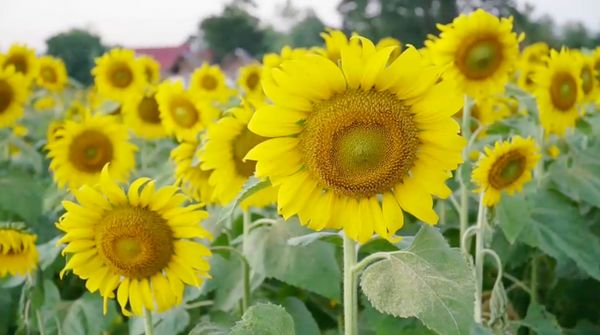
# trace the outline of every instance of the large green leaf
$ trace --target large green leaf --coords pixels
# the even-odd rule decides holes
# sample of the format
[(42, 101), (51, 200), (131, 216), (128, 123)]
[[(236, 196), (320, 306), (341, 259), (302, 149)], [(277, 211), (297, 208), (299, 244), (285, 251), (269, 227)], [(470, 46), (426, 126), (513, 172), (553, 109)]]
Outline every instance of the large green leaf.
[(42, 199), (43, 189), (40, 184), (40, 180), (35, 180), (32, 176), (23, 171), (12, 169), (8, 169), (0, 172), (0, 208), (0, 212), (11, 213), (10, 217), (0, 218), (0, 221), (10, 219), (24, 220), (27, 225), (33, 225), (37, 223), (38, 219), (42, 212)]
[(508, 241), (512, 244), (516, 241), (519, 235), (529, 222), (529, 214), (531, 210), (529, 202), (527, 202), (523, 193), (519, 193), (512, 196), (503, 195), (499, 204), (495, 207), (496, 211), (496, 219), (498, 222)]
[(101, 334), (106, 331), (117, 316), (117, 314), (113, 306), (114, 301), (110, 301), (111, 307), (107, 315), (103, 315), (102, 306), (103, 305), (102, 298), (97, 294), (86, 293), (80, 298), (68, 306), (62, 325), (62, 334), (91, 334), (89, 335)]
[(287, 297), (282, 304), (283, 306), (293, 319), (294, 323), (295, 333), (305, 335), (320, 335), (320, 331), (318, 325), (302, 300), (294, 297)]
[[(292, 318), (283, 307), (271, 304), (258, 304), (248, 309), (239, 322), (234, 327), (230, 333), (230, 335), (295, 335), (294, 322)], [(297, 334), (301, 335), (305, 334)]]
[(561, 329), (557, 321), (555, 316), (550, 313), (541, 305), (535, 303), (531, 303), (528, 308), (526, 318), (519, 322), (518, 324), (528, 327), (536, 333), (542, 335), (558, 335), (562, 334)]
[(260, 227), (252, 230), (247, 242), (251, 247), (246, 255), (253, 271), (259, 272), (268, 277), (272, 277), (285, 282), (314, 292), (334, 300), (340, 301), (340, 291), (341, 273), (335, 255), (335, 247), (328, 243), (317, 240), (307, 245), (289, 245), (287, 241), (291, 238), (305, 234), (308, 230), (293, 221), (276, 223), (269, 227)]
[(474, 297), (475, 288), (473, 272), (462, 253), (458, 249), (450, 248), (442, 235), (435, 229), (425, 225), (418, 233), (412, 245), (408, 249), (395, 253), (387, 260), (380, 261), (368, 267), (364, 272), (361, 279), (361, 287), (371, 303), (379, 311), (403, 318), (416, 317), (426, 326), (439, 334), (468, 335), (473, 323)]
[[(190, 314), (181, 306), (180, 306), (159, 314), (153, 313), (152, 318), (154, 329), (154, 335), (171, 335), (180, 333), (186, 329), (190, 321)], [(131, 318), (129, 324), (129, 335), (140, 335), (144, 334), (144, 319), (141, 317)]]

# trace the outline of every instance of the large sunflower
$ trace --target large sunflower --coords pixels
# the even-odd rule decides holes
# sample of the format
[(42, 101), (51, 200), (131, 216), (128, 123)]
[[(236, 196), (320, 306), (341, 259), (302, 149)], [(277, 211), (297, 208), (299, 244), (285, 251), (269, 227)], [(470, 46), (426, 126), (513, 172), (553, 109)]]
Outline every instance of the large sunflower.
[(99, 94), (107, 98), (122, 102), (131, 95), (141, 95), (145, 89), (146, 77), (142, 64), (136, 60), (133, 50), (119, 49), (113, 49), (96, 59), (96, 65), (92, 70), (95, 80), (95, 84)]
[(28, 84), (22, 75), (18, 73), (16, 73), (12, 67), (7, 69), (0, 68), (0, 128), (8, 127), (15, 123), (24, 113), (24, 105), (26, 101), (28, 93)]
[(168, 134), (173, 135), (180, 141), (196, 141), (201, 130), (204, 129), (219, 116), (220, 111), (211, 106), (208, 102), (193, 98), (190, 92), (185, 90), (181, 82), (172, 82), (165, 82), (160, 85), (156, 96), (159, 106), (161, 120)]
[(509, 141), (496, 142), (493, 148), (485, 147), (485, 154), (481, 157), (472, 173), (472, 179), (478, 186), (477, 192), (485, 192), (483, 201), (486, 206), (492, 206), (499, 202), (502, 191), (506, 191), (509, 195), (522, 190), (524, 184), (531, 180), (533, 170), (541, 156), (538, 148), (533, 139), (529, 138), (525, 139), (519, 136), (515, 136)]
[(273, 185), (278, 186), (278, 208), (285, 219), (298, 213), (302, 223), (316, 230), (327, 228), (343, 228), (348, 237), (364, 243), (375, 233), (389, 240), (403, 224), (402, 209), (427, 223), (435, 224), (439, 218), (433, 210), (432, 195), (446, 198), (452, 193), (444, 182), (462, 161), (461, 152), (466, 142), (459, 134), (459, 124), (451, 117), (461, 108), (463, 99), (450, 80), (439, 82), (437, 68), (425, 65), (418, 51), (409, 46), (393, 63), (387, 64), (394, 47), (377, 50), (370, 40), (358, 36), (341, 50), (341, 61), (336, 63), (321, 55), (312, 55), (284, 62), (263, 79), (263, 84), (267, 97), (275, 104), (259, 107), (249, 124), (249, 129), (259, 135), (273, 138), (258, 144), (245, 158), (257, 161), (256, 172), (257, 177), (269, 177)]
[(20, 73), (24, 77), (28, 84), (32, 82), (38, 74), (38, 64), (34, 50), (23, 45), (13, 44), (5, 55), (0, 56), (0, 68), (6, 69), (10, 67), (14, 68), (15, 72)]
[(49, 156), (52, 160), (49, 167), (54, 173), (54, 179), (61, 188), (67, 185), (71, 189), (76, 189), (80, 186), (86, 184), (94, 185), (98, 182), (102, 169), (107, 163), (111, 163), (109, 171), (112, 177), (120, 181), (126, 181), (135, 165), (134, 153), (136, 148), (133, 144), (129, 143), (127, 129), (115, 121), (114, 117), (102, 115), (94, 115), (80, 122), (66, 121), (63, 128), (56, 131), (53, 142), (48, 143)]
[(145, 139), (155, 139), (164, 137), (166, 134), (163, 124), (161, 123), (159, 107), (156, 98), (156, 94), (154, 90), (149, 90), (143, 96), (134, 95), (130, 96), (125, 102), (122, 107), (122, 110), (125, 122), (128, 126), (136, 135)]
[(144, 71), (146, 81), (151, 85), (155, 85), (159, 84), (160, 80), (160, 65), (155, 59), (150, 56), (143, 55), (138, 57), (137, 58), (137, 62), (140, 63)]
[(264, 95), (261, 83), (261, 79), (262, 65), (255, 63), (240, 68), (237, 83), (246, 96), (253, 97), (261, 97)]
[(19, 275), (24, 276), (28, 274), (37, 267), (38, 259), (38, 252), (36, 248), (35, 243), (37, 236), (26, 231), (20, 225), (12, 224), (0, 227), (0, 277), (7, 275)]
[(552, 50), (546, 67), (540, 68), (533, 78), (536, 84), (537, 88), (535, 92), (539, 113), (540, 120), (546, 134), (554, 133), (560, 136), (564, 135), (567, 129), (573, 127), (579, 115), (577, 105), (583, 96), (582, 91), (582, 82), (580, 74), (581, 68), (580, 60), (576, 55), (564, 49), (559, 52)]
[(203, 63), (201, 67), (195, 70), (191, 76), (190, 83), (190, 91), (194, 96), (202, 99), (215, 100), (223, 103), (228, 101), (231, 97), (235, 95), (235, 90), (234, 90), (227, 86), (225, 74), (222, 71), (218, 65), (210, 65), (207, 63)]
[(39, 58), (38, 65), (39, 63), (39, 73), (37, 77), (37, 84), (41, 87), (45, 88), (51, 91), (61, 91), (64, 87), (67, 82), (68, 78), (67, 71), (65, 66), (62, 60), (49, 56), (44, 56)]
[[(242, 189), (244, 184), (255, 172), (256, 162), (243, 160), (248, 151), (258, 144), (267, 139), (257, 135), (247, 128), (248, 123), (253, 113), (250, 106), (246, 104), (241, 107), (232, 108), (226, 116), (222, 118), (214, 125), (209, 128), (206, 135), (206, 143), (200, 155), (201, 169), (210, 170), (209, 184), (213, 187), (213, 200), (218, 203), (225, 204), (231, 202)], [(250, 206), (262, 207), (274, 203), (276, 199), (276, 194), (272, 186), (261, 190), (244, 200), (240, 205), (244, 209)]]
[(99, 184), (94, 186), (85, 185), (74, 193), (78, 203), (63, 201), (66, 212), (56, 226), (66, 234), (58, 241), (66, 246), (62, 253), (71, 255), (60, 275), (69, 270), (86, 281), (86, 288), (92, 292), (98, 291), (104, 299), (104, 311), (106, 312), (108, 299), (116, 298), (125, 315), (142, 315), (144, 309), (161, 312), (181, 303), (185, 284), (199, 287), (208, 275), (210, 265), (206, 259), (212, 252), (195, 238), (211, 238), (210, 234), (199, 223), (209, 215), (204, 211), (199, 210), (199, 205), (183, 206), (187, 198), (181, 194), (177, 194), (178, 187), (168, 186), (155, 190), (155, 183), (148, 178), (140, 178), (133, 182), (126, 193), (109, 176), (106, 167), (102, 172)]
[(518, 37), (512, 30), (513, 26), (512, 18), (500, 18), (479, 9), (467, 15), (460, 15), (451, 24), (437, 26), (441, 31), (440, 37), (432, 41), (429, 45), (433, 61), (444, 68), (444, 78), (456, 82), (460, 90), (473, 97), (503, 92), (504, 86), (508, 81), (519, 56)]
[(176, 166), (175, 171), (176, 184), (188, 195), (195, 200), (205, 204), (209, 204), (213, 202), (213, 187), (209, 183), (210, 171), (205, 171), (200, 168), (200, 162), (197, 154), (200, 144), (197, 142), (181, 142), (176, 148), (171, 151), (171, 158), (174, 162)]

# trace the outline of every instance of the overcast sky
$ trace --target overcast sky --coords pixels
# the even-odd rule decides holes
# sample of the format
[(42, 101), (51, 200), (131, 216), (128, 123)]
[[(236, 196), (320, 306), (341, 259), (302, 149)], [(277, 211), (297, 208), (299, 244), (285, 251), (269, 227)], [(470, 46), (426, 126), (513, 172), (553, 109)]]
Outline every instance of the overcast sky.
[[(99, 34), (106, 44), (118, 44), (130, 47), (148, 47), (178, 45), (194, 32), (200, 19), (209, 15), (218, 14), (229, 0), (2, 0), (2, 8), (0, 15), (0, 50), (5, 50), (13, 43), (18, 42), (25, 43), (41, 51), (45, 49), (45, 39), (57, 33), (75, 27), (87, 28)], [(520, 3), (535, 3), (537, 16), (545, 13), (550, 15), (559, 23), (575, 20), (583, 21), (589, 28), (597, 31), (600, 27), (600, 0), (516, 0)], [(292, 0), (296, 7), (312, 7), (320, 18), (329, 26), (340, 26), (341, 20), (335, 8), (340, 0)], [(257, 13), (263, 21), (271, 22), (276, 8), (286, 0), (255, 0), (258, 5)]]

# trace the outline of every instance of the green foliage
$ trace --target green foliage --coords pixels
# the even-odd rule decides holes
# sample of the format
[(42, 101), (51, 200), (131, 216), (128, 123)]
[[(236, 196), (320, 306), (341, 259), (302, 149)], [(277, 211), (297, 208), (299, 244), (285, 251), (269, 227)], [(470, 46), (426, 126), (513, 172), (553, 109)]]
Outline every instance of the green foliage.
[(289, 37), (291, 46), (296, 47), (310, 47), (322, 44), (322, 40), (319, 34), (325, 30), (325, 26), (321, 20), (313, 13), (309, 13), (305, 18), (294, 26), (289, 33)]
[(529, 328), (538, 334), (551, 335), (559, 335), (562, 333), (560, 327), (557, 322), (555, 316), (550, 313), (546, 311), (544, 307), (536, 303), (531, 303), (527, 311), (526, 318), (519, 322), (524, 326)]
[(294, 321), (291, 316), (287, 313), (283, 307), (271, 304), (258, 304), (253, 306), (244, 314), (242, 318), (234, 327), (230, 333), (230, 335), (294, 335)]
[(42, 213), (43, 188), (42, 181), (31, 178), (31, 174), (26, 171), (9, 167), (2, 167), (0, 170), (0, 188), (3, 192), (0, 192), (0, 221), (23, 221), (29, 225), (37, 225), (39, 218)]

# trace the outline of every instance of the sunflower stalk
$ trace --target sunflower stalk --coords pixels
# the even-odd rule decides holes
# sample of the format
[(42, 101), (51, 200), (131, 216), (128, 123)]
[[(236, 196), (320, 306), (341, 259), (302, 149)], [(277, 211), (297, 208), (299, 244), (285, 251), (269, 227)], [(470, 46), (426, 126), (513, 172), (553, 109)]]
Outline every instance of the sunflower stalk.
[[(250, 269), (246, 261), (243, 268), (243, 293), (241, 309), (242, 315), (245, 313), (249, 306), (250, 294)], [(252, 225), (251, 218), (251, 214), (250, 210), (245, 210), (247, 211), (243, 211), (243, 222), (242, 245), (242, 253), (244, 256), (248, 254), (248, 247), (249, 249), (248, 241), (249, 233)]]
[(344, 327), (344, 335), (357, 335), (358, 331), (357, 316), (358, 316), (357, 307), (357, 291), (356, 272), (353, 270), (357, 262), (357, 253), (356, 242), (355, 242), (345, 234), (343, 236), (343, 243), (344, 265), (343, 269), (344, 273), (343, 281)]
[[(468, 218), (469, 209), (468, 208), (468, 190), (467, 183), (462, 177), (463, 173), (460, 174), (458, 179), (460, 183), (460, 208), (459, 213), (460, 225), (460, 229), (461, 243), (463, 239), (462, 238), (466, 231), (469, 225)], [(469, 97), (465, 94), (464, 99), (462, 122), (462, 126), (461, 130), (463, 135), (466, 139), (470, 139), (470, 113), (471, 109), (469, 105)], [(467, 145), (464, 150), (463, 155), (463, 159), (465, 162), (468, 158), (469, 146)], [(463, 164), (461, 169), (466, 169), (466, 164)]]
[(154, 331), (152, 317), (151, 311), (150, 311), (146, 308), (144, 308), (144, 312), (143, 314), (144, 318), (145, 334), (148, 335), (153, 335), (154, 333)]
[(485, 222), (486, 208), (484, 204), (484, 198), (485, 192), (481, 192), (480, 196), (475, 237), (476, 238), (475, 263), (476, 288), (474, 316), (476, 323), (482, 323), (482, 305), (483, 283), (483, 264), (485, 252), (484, 246), (485, 232)]

